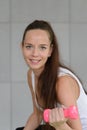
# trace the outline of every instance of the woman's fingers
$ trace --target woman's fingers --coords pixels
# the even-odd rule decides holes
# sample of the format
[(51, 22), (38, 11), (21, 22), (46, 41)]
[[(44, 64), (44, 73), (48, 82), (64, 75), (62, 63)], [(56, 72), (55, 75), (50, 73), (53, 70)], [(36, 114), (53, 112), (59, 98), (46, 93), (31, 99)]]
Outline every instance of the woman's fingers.
[(62, 122), (65, 118), (64, 115), (63, 108), (59, 107), (61, 108), (55, 108), (50, 111), (49, 116), (49, 122), (58, 122), (62, 120)]

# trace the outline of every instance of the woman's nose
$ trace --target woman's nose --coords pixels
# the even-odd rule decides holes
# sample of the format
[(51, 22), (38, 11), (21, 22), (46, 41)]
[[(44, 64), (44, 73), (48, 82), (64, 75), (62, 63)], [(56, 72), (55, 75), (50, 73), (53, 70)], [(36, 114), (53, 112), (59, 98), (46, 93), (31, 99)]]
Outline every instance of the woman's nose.
[(38, 48), (34, 48), (33, 51), (33, 56), (38, 56), (39, 52)]

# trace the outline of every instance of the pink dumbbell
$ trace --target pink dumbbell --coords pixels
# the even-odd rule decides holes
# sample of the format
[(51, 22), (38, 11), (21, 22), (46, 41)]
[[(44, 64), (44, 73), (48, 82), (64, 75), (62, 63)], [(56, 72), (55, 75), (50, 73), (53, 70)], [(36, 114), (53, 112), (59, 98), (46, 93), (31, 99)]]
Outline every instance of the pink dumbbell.
[[(71, 107), (64, 109), (66, 108), (63, 109), (64, 113), (64, 115), (66, 118), (77, 119), (78, 117), (78, 110), (76, 106), (69, 106)], [(45, 122), (49, 122), (49, 111), (50, 113), (51, 109), (46, 109), (43, 114), (44, 120)]]

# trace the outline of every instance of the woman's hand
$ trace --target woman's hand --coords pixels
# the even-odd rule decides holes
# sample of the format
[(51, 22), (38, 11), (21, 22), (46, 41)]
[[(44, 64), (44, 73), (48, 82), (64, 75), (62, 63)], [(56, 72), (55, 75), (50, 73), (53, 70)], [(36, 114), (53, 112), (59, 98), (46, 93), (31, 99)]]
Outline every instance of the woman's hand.
[(66, 119), (64, 115), (63, 108), (61, 107), (59, 108), (55, 108), (50, 110), (49, 113), (49, 124), (55, 128), (59, 127), (65, 123), (66, 123), (67, 119), (67, 117)]

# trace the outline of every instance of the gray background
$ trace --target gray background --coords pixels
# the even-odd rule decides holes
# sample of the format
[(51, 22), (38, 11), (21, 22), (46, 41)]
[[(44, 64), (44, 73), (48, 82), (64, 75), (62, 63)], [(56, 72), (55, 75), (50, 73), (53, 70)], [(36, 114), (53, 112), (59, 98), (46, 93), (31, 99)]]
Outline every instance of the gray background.
[(80, 78), (84, 85), (84, 87), (87, 91), (87, 36), (87, 0), (0, 0), (0, 130), (14, 130), (16, 127), (24, 125), (28, 117), (32, 111), (32, 105), (30, 92), (26, 81), (27, 79), (27, 69), (28, 69), (22, 57), (20, 46), (21, 41), (23, 32), (25, 28), (29, 23), (35, 19), (43, 19), (49, 21), (52, 25), (57, 36), (59, 43), (59, 45), (61, 56), (62, 61), (67, 65), (73, 69)]

